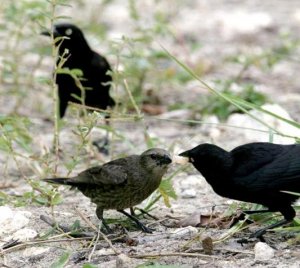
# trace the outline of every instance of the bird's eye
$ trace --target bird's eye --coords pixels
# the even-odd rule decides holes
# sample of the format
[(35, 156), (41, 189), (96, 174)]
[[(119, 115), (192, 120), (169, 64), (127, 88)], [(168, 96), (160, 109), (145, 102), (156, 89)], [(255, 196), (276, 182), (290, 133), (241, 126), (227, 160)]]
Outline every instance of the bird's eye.
[(149, 156), (153, 159), (157, 159), (158, 158), (156, 154), (152, 154)]
[(73, 29), (70, 28), (66, 29), (65, 33), (68, 37), (69, 36), (72, 34), (72, 30)]

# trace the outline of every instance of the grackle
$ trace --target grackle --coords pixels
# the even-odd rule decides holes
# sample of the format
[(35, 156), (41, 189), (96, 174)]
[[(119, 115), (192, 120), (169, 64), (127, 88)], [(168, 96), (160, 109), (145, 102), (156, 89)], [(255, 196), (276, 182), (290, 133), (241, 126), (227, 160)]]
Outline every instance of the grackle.
[[(61, 23), (55, 25), (52, 31), (55, 40), (55, 44), (58, 48), (57, 67), (61, 61), (64, 61), (61, 68), (69, 71), (58, 71), (56, 74), (56, 84), (58, 85), (59, 107), (59, 114), (61, 118), (64, 117), (69, 101), (76, 103), (85, 104), (86, 106), (93, 107), (105, 110), (109, 107), (113, 107), (115, 103), (113, 99), (109, 96), (110, 84), (112, 77), (108, 72), (111, 71), (111, 67), (106, 59), (91, 49), (86, 40), (81, 30), (75, 25), (68, 23)], [(81, 71), (79, 77), (72, 76), (71, 72), (76, 69)], [(50, 32), (44, 31), (41, 35), (51, 36)]]
[(260, 211), (245, 211), (245, 213), (266, 212), (279, 212), (283, 215), (284, 219), (259, 230), (251, 235), (250, 238), (262, 238), (263, 234), (268, 230), (282, 225), (292, 221), (296, 214), (292, 204), (299, 197), (284, 191), (300, 192), (300, 144), (288, 145), (284, 145), (260, 142), (262, 143), (251, 143), (239, 146), (229, 152), (215, 145), (209, 144), (201, 144), (192, 149), (179, 154), (179, 156), (186, 157), (203, 176), (212, 187), (215, 192), (221, 196), (242, 201), (260, 204), (268, 208)]

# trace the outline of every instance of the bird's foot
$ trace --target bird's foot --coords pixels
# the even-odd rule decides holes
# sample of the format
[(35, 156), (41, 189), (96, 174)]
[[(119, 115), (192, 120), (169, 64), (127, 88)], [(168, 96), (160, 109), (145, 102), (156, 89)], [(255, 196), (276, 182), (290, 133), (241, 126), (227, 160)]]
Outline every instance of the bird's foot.
[(247, 217), (246, 219), (246, 215), (248, 215), (243, 212), (233, 217), (230, 223), (229, 228), (233, 227), (236, 224), (241, 221), (245, 221), (246, 224), (252, 224), (253, 222), (252, 220)]
[(101, 220), (102, 223), (101, 230), (104, 234), (111, 234), (115, 233), (113, 231), (104, 220)]
[(146, 226), (140, 222), (139, 223), (138, 225), (137, 223), (138, 226), (143, 232), (148, 233), (153, 233), (154, 230), (155, 232), (155, 229), (151, 228)]
[(260, 229), (262, 230), (259, 230), (253, 233), (249, 236), (250, 239), (255, 238), (260, 239), (260, 241), (265, 242), (265, 240), (263, 236), (266, 232), (266, 230), (264, 229)]
[(108, 145), (109, 147), (108, 140), (106, 139), (97, 139), (99, 140), (95, 140), (91, 143), (97, 148), (98, 152), (99, 152), (105, 155), (108, 155), (109, 153)]
[(143, 224), (135, 217), (126, 212), (127, 211), (122, 210), (118, 210), (118, 211), (126, 216), (136, 223), (137, 226), (144, 232), (149, 233), (151, 233), (155, 230), (153, 229), (152, 229), (148, 227), (147, 227)]

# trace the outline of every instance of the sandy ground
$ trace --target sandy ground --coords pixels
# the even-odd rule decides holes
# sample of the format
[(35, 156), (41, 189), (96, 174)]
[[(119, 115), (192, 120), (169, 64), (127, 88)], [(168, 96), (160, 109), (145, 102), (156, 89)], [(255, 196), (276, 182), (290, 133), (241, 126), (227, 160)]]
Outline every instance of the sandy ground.
[[(200, 215), (213, 215), (234, 207), (233, 202), (216, 195), (202, 177), (191, 167), (178, 173), (172, 180), (178, 198), (171, 201), (171, 207), (167, 208), (161, 200), (155, 205), (155, 209), (151, 212), (158, 220), (146, 216), (140, 219), (156, 230), (151, 234), (140, 233), (132, 226), (128, 228), (131, 241), (113, 242), (113, 249), (106, 241), (98, 240), (99, 247), (93, 251), (88, 240), (68, 240), (60, 235), (56, 237), (57, 242), (34, 244), (1, 252), (0, 264), (4, 267), (48, 267), (66, 252), (71, 253), (64, 267), (82, 267), (87, 262), (99, 267), (135, 267), (140, 264), (150, 265), (154, 263), (173, 265), (180, 267), (300, 267), (300, 249), (297, 242), (291, 243), (291, 239), (296, 237), (298, 233), (286, 232), (267, 233), (266, 238), (267, 248), (265, 252), (275, 250), (264, 260), (260, 260), (255, 249), (258, 241), (254, 240), (246, 244), (237, 243), (239, 239), (246, 237), (259, 227), (255, 225), (223, 240), (230, 230), (221, 226), (207, 228), (201, 227), (178, 227), (179, 221), (193, 215), (188, 221), (193, 225), (199, 221)], [(137, 7), (141, 14), (140, 25), (152, 25), (154, 12), (167, 12), (169, 33), (156, 40), (183, 61), (193, 67), (200, 63), (208, 68), (201, 78), (208, 82), (233, 77), (240, 71), (240, 66), (226, 60), (229, 56), (259, 52), (281, 43), (283, 35), (288, 35), (291, 41), (300, 38), (300, 5), (298, 0), (280, 1), (224, 1), (176, 1), (172, 4), (168, 1), (149, 1), (138, 3)], [(118, 135), (112, 135), (111, 155), (107, 156), (100, 155), (93, 149), (81, 150), (80, 155), (80, 162), (73, 171), (73, 174), (91, 165), (105, 162), (125, 154), (141, 153), (146, 147), (143, 131), (146, 127), (156, 146), (170, 150), (175, 155), (202, 142), (213, 142), (227, 149), (252, 141), (268, 141), (270, 137), (268, 129), (244, 116), (238, 115), (230, 116), (226, 125), (241, 126), (264, 130), (265, 132), (235, 128), (219, 124), (215, 117), (200, 118), (206, 123), (191, 126), (178, 121), (193, 118), (193, 113), (185, 108), (174, 112), (169, 111), (157, 116), (146, 116), (142, 122), (121, 122), (117, 120), (111, 124)], [(98, 221), (94, 212), (95, 206), (81, 194), (63, 187), (59, 188), (64, 201), (52, 210), (47, 207), (28, 204), (22, 207), (7, 206), (12, 210), (12, 215), (2, 222), (1, 240), (6, 240), (18, 231), (25, 231), (21, 238), (33, 239), (47, 233), (51, 227), (40, 219), (41, 215), (53, 216), (59, 224), (70, 225), (79, 219), (85, 230), (91, 231), (90, 227), (82, 218), (82, 214), (97, 227)], [(264, 71), (253, 66), (246, 71), (243, 76), (245, 80), (250, 81), (273, 102), (280, 105), (295, 120), (300, 118), (299, 102), (300, 98), (299, 55), (299, 47), (293, 53), (269, 70)], [(88, 30), (89, 21), (107, 25), (109, 29), (108, 40), (118, 40), (122, 35), (130, 37), (135, 26), (128, 14), (127, 4), (122, 1), (115, 1), (104, 7), (93, 0), (88, 6), (74, 4), (72, 9), (64, 8), (60, 12), (72, 16), (77, 24), (82, 23)], [(52, 105), (48, 85), (35, 83), (31, 89), (24, 84), (26, 104), (18, 108), (18, 114), (32, 117), (31, 133), (34, 138), (33, 151), (38, 155), (50, 151), (53, 134), (53, 124), (45, 119), (50, 117)], [(17, 157), (18, 167), (16, 161), (2, 152), (0, 158), (3, 173), (1, 181), (5, 183), (13, 183), (14, 187), (4, 188), (4, 193), (20, 195), (31, 189), (23, 180), (21, 172), (35, 181), (44, 174), (43, 169), (47, 164), (42, 165), (32, 157), (28, 158)], [(207, 92), (198, 82), (192, 81), (185, 84), (165, 85), (158, 89), (164, 106), (179, 102), (188, 104)], [(72, 160), (76, 146), (81, 141), (73, 132), (78, 121), (70, 112), (60, 136), (64, 152), (60, 161), (65, 163)], [(10, 95), (1, 94), (0, 105), (1, 114), (6, 115), (11, 112), (17, 100)], [(50, 75), (52, 66), (51, 57), (45, 57), (40, 65), (35, 71), (34, 76)], [(269, 118), (263, 118), (268, 122), (291, 136), (300, 136), (298, 130)], [(100, 51), (109, 51), (109, 42), (102, 43), (90, 34), (89, 39), (93, 47), (101, 47)], [(214, 242), (211, 255), (206, 254), (201, 241), (207, 237), (211, 238)], [(37, 60), (33, 51), (28, 57), (23, 58), (24, 68)], [(24, 45), (48, 45), (43, 39), (33, 40), (24, 40)], [(106, 211), (106, 217), (114, 219), (125, 219), (115, 211)], [(290, 143), (294, 140), (275, 136), (274, 141), (284, 143)], [(93, 132), (91, 139), (104, 134), (101, 129)], [(174, 164), (169, 170), (168, 175), (172, 174), (180, 167)], [(117, 233), (122, 233), (123, 229), (117, 224), (112, 226)], [(109, 53), (108, 57), (112, 64), (116, 64), (115, 56)], [(66, 170), (60, 165), (57, 173), (66, 174)], [(11, 90), (11, 84), (3, 83), (5, 90)], [(201, 45), (193, 49), (191, 43)], [(197, 236), (194, 242), (187, 243)], [(139, 206), (145, 207), (147, 201)]]

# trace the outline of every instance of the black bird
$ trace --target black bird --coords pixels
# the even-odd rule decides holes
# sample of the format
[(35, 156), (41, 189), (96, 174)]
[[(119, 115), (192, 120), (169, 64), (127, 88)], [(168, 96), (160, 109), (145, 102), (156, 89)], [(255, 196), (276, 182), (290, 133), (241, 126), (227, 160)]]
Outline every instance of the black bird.
[(131, 219), (145, 232), (151, 232), (151, 230), (145, 226), (133, 216), (124, 211), (125, 208), (130, 208), (140, 203), (159, 187), (162, 178), (172, 161), (169, 153), (165, 150), (157, 148), (153, 148), (144, 152), (140, 155), (133, 155), (111, 161), (101, 166), (93, 167), (86, 170), (71, 178), (48, 178), (43, 180), (50, 183), (69, 185), (75, 187), (85, 195), (91, 199), (91, 201), (97, 205), (96, 213), (98, 218), (101, 220), (105, 228), (109, 231), (111, 231), (103, 218), (103, 211), (106, 209), (115, 209)]
[[(73, 78), (69, 73), (58, 72), (56, 76), (56, 82), (58, 86), (59, 106), (59, 114), (62, 119), (65, 114), (69, 101), (76, 103), (84, 103), (86, 106), (98, 108), (104, 110), (115, 105), (114, 100), (109, 96), (110, 84), (112, 77), (108, 72), (111, 71), (111, 67), (106, 59), (91, 49), (86, 40), (81, 30), (73, 24), (67, 23), (61, 23), (55, 25), (53, 29), (53, 35), (56, 40), (55, 44), (58, 48), (58, 53), (57, 66), (64, 56), (65, 60), (61, 68), (66, 68), (70, 70), (75, 69), (81, 70), (82, 74), (79, 78), (84, 91), (84, 94), (78, 84), (78, 80)], [(40, 34), (51, 36), (50, 32), (45, 31)]]
[(194, 166), (204, 177), (211, 186), (215, 192), (221, 196), (242, 201), (260, 204), (268, 208), (267, 210), (253, 211), (245, 211), (245, 213), (268, 212), (279, 212), (284, 216), (283, 220), (259, 230), (249, 237), (261, 238), (267, 229), (271, 229), (282, 225), (292, 221), (296, 214), (292, 204), (299, 197), (282, 191), (300, 192), (300, 144), (288, 145), (284, 145), (268, 143), (251, 143), (239, 146), (229, 152), (215, 145), (209, 144), (201, 144), (194, 148), (178, 155), (187, 157)]

